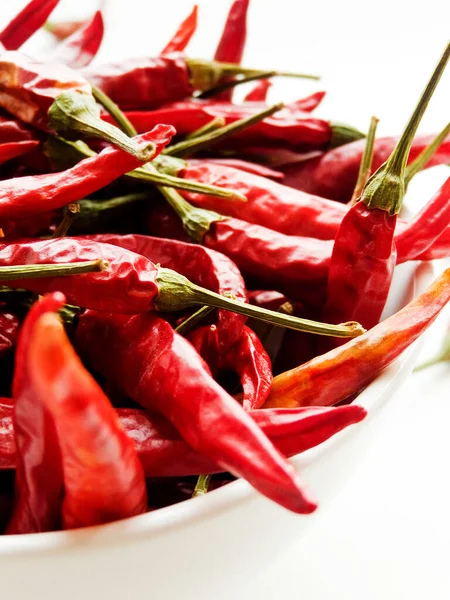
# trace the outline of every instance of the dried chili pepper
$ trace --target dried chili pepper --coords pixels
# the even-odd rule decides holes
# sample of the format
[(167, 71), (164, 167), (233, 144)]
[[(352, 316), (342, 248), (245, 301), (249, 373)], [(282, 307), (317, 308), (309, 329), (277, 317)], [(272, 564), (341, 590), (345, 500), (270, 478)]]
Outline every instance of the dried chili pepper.
[(16, 50), (38, 30), (43, 26), (50, 14), (58, 4), (60, 0), (31, 0), (21, 11), (6, 27), (0, 34), (0, 43), (8, 50)]
[(61, 62), (75, 69), (84, 67), (90, 64), (90, 63), (96, 55), (102, 42), (104, 31), (104, 25), (102, 13), (99, 9), (89, 21), (67, 38), (63, 43), (59, 44), (51, 57), (52, 61)]
[[(244, 160), (233, 158), (222, 158), (208, 157), (208, 164), (215, 164), (230, 167), (249, 173), (278, 181), (282, 180), (284, 177), (283, 173), (256, 163), (249, 162)], [(189, 165), (192, 166), (200, 164), (204, 161), (200, 160), (198, 164), (195, 159), (189, 160)]]
[[(65, 205), (103, 187), (123, 174), (133, 169), (143, 161), (118, 149), (110, 147), (93, 157), (83, 160), (70, 169), (63, 172), (17, 178), (0, 182), (0, 218), (7, 219), (23, 218), (36, 213), (48, 211)], [(138, 137), (135, 143), (152, 151), (154, 156), (161, 151), (174, 134), (174, 129), (170, 126), (160, 125), (148, 133)]]
[(8, 534), (28, 533), (58, 530), (61, 525), (61, 508), (63, 496), (63, 478), (60, 449), (53, 421), (44, 402), (39, 398), (32, 379), (32, 365), (29, 354), (30, 340), (33, 336), (35, 325), (43, 315), (58, 309), (64, 302), (64, 297), (58, 293), (47, 296), (33, 305), (21, 329), (16, 353), (13, 386), (14, 410), (13, 418), (17, 458), (15, 503), (13, 515), (7, 529)]
[(66, 295), (69, 303), (96, 310), (108, 310), (130, 314), (148, 311), (154, 309), (164, 312), (178, 311), (196, 305), (212, 306), (286, 327), (326, 335), (349, 337), (360, 335), (364, 331), (358, 323), (347, 323), (330, 326), (326, 324), (292, 317), (269, 311), (226, 297), (194, 284), (185, 277), (169, 269), (159, 267), (143, 256), (117, 246), (83, 239), (69, 238), (59, 238), (48, 240), (10, 244), (0, 247), (0, 266), (20, 265), (59, 264), (76, 263), (82, 261), (107, 261), (109, 270), (84, 275), (82, 280), (72, 277), (60, 277), (7, 281), (11, 288), (23, 288), (40, 293), (58, 290)]
[[(215, 61), (230, 63), (240, 64), (243, 56), (247, 34), (247, 15), (249, 4), (249, 0), (235, 0), (230, 8), (225, 25), (214, 56)], [(227, 101), (231, 101), (232, 97), (232, 90), (226, 90), (217, 96), (222, 100)]]
[[(197, 59), (190, 59), (179, 53), (172, 53), (153, 58), (134, 59), (115, 64), (96, 66), (83, 70), (84, 75), (104, 92), (124, 110), (148, 110), (167, 103), (176, 101), (192, 96), (195, 90), (203, 91), (213, 88), (219, 81), (225, 77), (238, 74), (253, 74), (257, 75), (266, 72), (255, 69), (242, 68), (238, 65)], [(313, 75), (277, 72), (278, 75), (318, 79)]]
[(54, 422), (61, 453), (64, 483), (64, 498), (62, 506), (62, 523), (64, 530), (106, 523), (143, 513), (147, 508), (147, 498), (144, 473), (132, 441), (122, 429), (114, 409), (93, 378), (84, 368), (67, 338), (63, 326), (55, 312), (47, 312), (34, 323), (33, 334), (28, 340), (29, 382), (38, 401), (44, 403)]
[(349, 210), (342, 221), (335, 240), (329, 269), (326, 304), (322, 314), (325, 319), (334, 322), (340, 322), (344, 319), (358, 319), (369, 329), (378, 323), (387, 299), (396, 263), (397, 253), (394, 238), (397, 216), (401, 208), (405, 192), (405, 173), (408, 154), (415, 134), (425, 111), (450, 57), (450, 43), (443, 54), (397, 144), (389, 158), (368, 181), (363, 190), (360, 198)]
[[(77, 346), (94, 368), (106, 376), (144, 407), (164, 415), (178, 430), (184, 438), (193, 448), (217, 462), (222, 468), (246, 479), (260, 492), (294, 512), (312, 512), (316, 506), (302, 490), (297, 475), (291, 466), (285, 462), (249, 415), (210, 377), (203, 362), (189, 343), (174, 332), (168, 323), (152, 314), (123, 318), (117, 315), (89, 311), (81, 317), (76, 337)], [(109, 347), (108, 357), (97, 352), (98, 347)]]
[(33, 150), (38, 146), (40, 142), (36, 140), (26, 140), (22, 141), (18, 141), (12, 142), (0, 143), (0, 164), (1, 164), (9, 160), (23, 155)]
[[(194, 451), (183, 439), (175, 428), (165, 418), (137, 409), (115, 409), (122, 427), (126, 433), (135, 443), (136, 450), (147, 477), (165, 477), (194, 475), (200, 472), (217, 473), (222, 469), (209, 458)], [(281, 452), (288, 456), (296, 455), (320, 444), (345, 428), (364, 419), (366, 412), (363, 407), (353, 404), (348, 406), (334, 407), (309, 407), (294, 409), (268, 409), (248, 412), (256, 423), (276, 445)], [(12, 416), (13, 408), (8, 399), (0, 398), (0, 469), (14, 469), (16, 460)]]
[(74, 137), (79, 140), (80, 135), (101, 138), (136, 156), (143, 162), (151, 158), (152, 151), (142, 147), (127, 136), (119, 129), (103, 121), (100, 117), (100, 110), (93, 97), (91, 86), (78, 72), (58, 63), (45, 63), (29, 58), (17, 51), (7, 51), (0, 54), (1, 85), (0, 106), (8, 112), (26, 123), (31, 124), (45, 131), (54, 130), (63, 133), (65, 137)]
[(263, 79), (259, 81), (249, 93), (245, 96), (244, 101), (247, 102), (266, 102), (267, 96), (270, 89), (272, 85), (272, 80), (268, 79)]
[(312, 405), (331, 406), (360, 391), (409, 346), (430, 326), (450, 299), (450, 269), (448, 269), (431, 284), (429, 288), (397, 313), (382, 322), (356, 340), (311, 360), (307, 363), (284, 373), (274, 378), (271, 392), (264, 407), (294, 407)]
[(175, 34), (161, 52), (162, 55), (174, 52), (182, 52), (186, 48), (195, 32), (197, 28), (198, 6), (194, 4), (192, 11), (180, 25)]
[[(312, 117), (309, 113), (302, 110), (297, 102), (286, 106), (275, 115), (271, 116), (233, 136), (223, 147), (230, 148), (239, 148), (239, 152), (245, 152), (245, 147), (254, 145), (269, 146), (276, 145), (280, 147), (295, 150), (306, 150), (326, 148), (331, 145), (335, 145), (338, 138), (343, 145), (365, 136), (357, 130), (341, 124)], [(215, 102), (191, 99), (171, 104), (152, 111), (125, 113), (138, 132), (146, 131), (156, 123), (165, 123), (172, 124), (179, 134), (188, 134), (216, 118), (224, 118), (227, 124), (252, 116), (268, 107), (265, 103), (255, 102), (236, 105), (225, 102)], [(105, 117), (106, 122), (112, 121)]]
[[(345, 203), (350, 200), (357, 180), (358, 171), (365, 145), (363, 140), (358, 140), (326, 152), (323, 156), (298, 164), (292, 165), (278, 166), (285, 174), (284, 184), (306, 192)], [(374, 148), (372, 172), (376, 171), (388, 158), (398, 142), (398, 137), (379, 138), (375, 141)], [(440, 146), (425, 168), (450, 163), (450, 136)], [(420, 134), (414, 139), (408, 159), (409, 163), (413, 162), (433, 140), (435, 135), (428, 135)]]
[[(198, 245), (171, 240), (141, 235), (129, 235), (101, 234), (89, 236), (88, 239), (116, 245), (141, 255), (166, 268), (173, 269), (186, 277), (196, 284), (214, 291), (222, 295), (230, 295), (243, 303), (247, 300), (245, 284), (240, 273), (234, 264), (224, 255)], [(218, 310), (218, 340), (221, 352), (225, 352), (240, 339), (245, 321), (245, 317), (223, 310)]]
[(239, 342), (235, 344), (223, 358), (221, 362), (222, 368), (228, 368), (239, 374), (243, 392), (242, 402), (245, 409), (256, 409), (263, 405), (270, 391), (272, 382), (272, 371), (270, 358), (261, 343), (257, 336), (250, 328), (245, 327), (240, 338)]

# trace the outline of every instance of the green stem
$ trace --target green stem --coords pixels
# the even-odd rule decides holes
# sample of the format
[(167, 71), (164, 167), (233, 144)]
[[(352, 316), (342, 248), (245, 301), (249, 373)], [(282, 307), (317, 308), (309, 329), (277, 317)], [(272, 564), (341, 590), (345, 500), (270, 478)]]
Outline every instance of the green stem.
[(377, 126), (379, 121), (378, 117), (372, 116), (369, 128), (363, 155), (361, 161), (357, 181), (350, 203), (351, 206), (359, 199), (364, 188), (369, 178), (371, 173), (375, 139)]
[(143, 162), (151, 160), (155, 153), (155, 146), (152, 142), (140, 143), (129, 137), (116, 127), (102, 120), (99, 115), (98, 106), (92, 96), (74, 91), (67, 91), (60, 94), (53, 103), (48, 112), (50, 126), (59, 133), (71, 136), (79, 137), (79, 134), (97, 137), (104, 140), (133, 155)]
[(116, 122), (120, 129), (127, 135), (131, 137), (138, 135), (137, 131), (129, 120), (116, 103), (100, 89), (90, 83), (92, 89), (92, 93), (97, 102), (102, 105), (109, 114)]
[(169, 312), (181, 310), (196, 305), (208, 306), (226, 310), (267, 322), (276, 325), (296, 330), (336, 337), (351, 338), (361, 335), (365, 330), (359, 323), (351, 322), (336, 325), (317, 322), (286, 315), (228, 298), (194, 284), (183, 276), (170, 269), (159, 268), (157, 279), (159, 294), (155, 304), (157, 310), (163, 312)]
[(64, 208), (64, 215), (62, 220), (52, 236), (52, 238), (58, 238), (65, 237), (69, 229), (77, 217), (80, 212), (80, 203), (73, 203)]
[(192, 495), (192, 498), (201, 496), (205, 495), (208, 491), (212, 476), (208, 474), (201, 474), (198, 478), (195, 488)]
[(198, 95), (197, 97), (201, 99), (206, 99), (214, 96), (222, 92), (233, 88), (239, 85), (257, 80), (266, 79), (274, 77), (277, 75), (277, 71), (263, 71), (263, 72), (252, 74), (239, 78), (237, 78), (220, 83), (216, 86), (205, 91)]
[(226, 125), (226, 121), (224, 117), (216, 117), (201, 127), (187, 135), (185, 139), (190, 140), (204, 135), (212, 132), (225, 126)]
[(48, 264), (40, 264), (9, 266), (4, 266), (0, 267), (0, 281), (7, 281), (21, 279), (28, 279), (67, 276), (104, 271), (109, 267), (109, 263), (101, 258), (97, 260), (74, 263)]
[(186, 140), (173, 145), (165, 149), (163, 153), (169, 155), (173, 155), (185, 157), (205, 148), (213, 145), (253, 125), (262, 121), (280, 110), (284, 107), (284, 103), (278, 103), (250, 116), (231, 123), (221, 128), (192, 140)]
[[(196, 193), (214, 196), (232, 201), (238, 201), (242, 202), (246, 201), (246, 197), (242, 194), (236, 191), (177, 177), (159, 172), (155, 169), (151, 170), (149, 164), (142, 168), (138, 168), (126, 174), (124, 177), (135, 180), (139, 180), (152, 185), (163, 185)], [(46, 140), (45, 147), (46, 154), (60, 166), (62, 167), (64, 161), (66, 167), (68, 162), (74, 164), (83, 158), (91, 157), (97, 155), (84, 143), (79, 141), (75, 142), (71, 142), (62, 138), (51, 136)], [(173, 163), (175, 173), (181, 169), (180, 160), (174, 157), (164, 156), (164, 163)]]
[(406, 189), (405, 184), (405, 175), (406, 165), (410, 149), (416, 132), (425, 111), (449, 60), (450, 54), (450, 42), (446, 48), (421, 97), (401, 137), (389, 158), (368, 181), (361, 198), (369, 208), (376, 208), (385, 210), (392, 215), (397, 214), (401, 208)]
[(438, 149), (442, 143), (450, 133), (450, 122), (446, 126), (419, 155), (415, 160), (408, 165), (406, 169), (405, 182), (407, 187), (411, 180), (419, 171), (423, 169)]
[(206, 306), (202, 307), (187, 318), (174, 329), (180, 335), (184, 336), (194, 327), (204, 319), (204, 318), (216, 310), (214, 307)]

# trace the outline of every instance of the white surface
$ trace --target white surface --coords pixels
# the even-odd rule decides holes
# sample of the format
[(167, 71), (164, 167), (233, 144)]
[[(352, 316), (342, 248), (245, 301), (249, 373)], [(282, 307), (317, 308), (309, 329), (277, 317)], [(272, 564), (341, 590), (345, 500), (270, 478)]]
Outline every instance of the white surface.
[[(234, 600), (277, 600), (302, 597), (311, 600), (345, 599), (360, 600), (409, 598), (413, 600), (450, 598), (450, 579), (448, 566), (450, 522), (449, 510), (450, 404), (449, 394), (450, 368), (443, 366), (413, 376), (393, 402), (390, 417), (353, 480), (321, 518), (286, 556), (261, 569), (259, 581), (248, 577), (247, 586)], [(366, 129), (372, 113), (381, 118), (379, 132), (383, 134), (400, 131), (448, 38), (449, 5), (442, 0), (428, 0), (425, 5), (406, 1), (379, 0), (376, 4), (352, 0), (304, 2), (296, 0), (252, 0), (249, 43), (245, 61), (247, 65), (312, 71), (324, 75), (323, 83), (278, 81), (271, 98), (288, 100), (324, 87), (331, 91), (320, 113)], [(156, 53), (175, 29), (181, 12), (188, 13), (191, 0), (167, 0), (163, 2), (144, 0), (111, 0), (108, 16), (108, 35), (102, 50), (103, 58), (119, 58), (125, 54)], [(191, 47), (190, 55), (211, 56), (229, 1), (225, 0), (201, 0), (200, 33)], [(441, 129), (448, 120), (449, 76), (447, 72), (424, 120), (422, 130)], [(61, 11), (89, 11), (94, 0), (65, 1)], [(2, 0), (2, 10), (13, 12), (22, 2)], [(429, 348), (448, 320), (447, 315), (435, 329)], [(159, 599), (156, 590), (146, 589), (147, 595)], [(95, 572), (82, 574), (95, 582)], [(196, 590), (186, 590), (185, 598), (194, 596)], [(211, 540), (204, 539), (205, 550)]]

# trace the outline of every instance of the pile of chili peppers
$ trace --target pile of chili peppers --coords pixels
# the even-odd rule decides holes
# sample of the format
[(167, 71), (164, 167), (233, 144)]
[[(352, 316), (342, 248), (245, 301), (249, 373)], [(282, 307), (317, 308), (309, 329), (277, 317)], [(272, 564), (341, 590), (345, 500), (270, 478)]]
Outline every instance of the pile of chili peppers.
[[(142, 514), (207, 492), (241, 476), (266, 497), (295, 513), (312, 513), (317, 502), (287, 458), (315, 447), (367, 415), (354, 398), (432, 323), (450, 298), (450, 269), (394, 316), (381, 320), (396, 265), (411, 260), (429, 260), (450, 256), (450, 179), (408, 222), (399, 216), (408, 183), (421, 168), (450, 163), (450, 127), (435, 135), (416, 135), (418, 126), (450, 57), (447, 46), (401, 136), (377, 139), (375, 117), (366, 137), (352, 126), (313, 116), (325, 93), (320, 91), (287, 105), (266, 103), (273, 76), (317, 77), (242, 67), (249, 0), (234, 0), (212, 60), (192, 58), (184, 52), (198, 26), (196, 5), (157, 57), (144, 57), (108, 65), (92, 64), (105, 33), (101, 9), (81, 23), (48, 23), (58, 0), (31, 0), (0, 34), (0, 534), (34, 533), (98, 525)], [(25, 54), (20, 47), (43, 26), (54, 35), (54, 48), (45, 61)], [(242, 103), (233, 102), (234, 87), (253, 80), (253, 87)]]

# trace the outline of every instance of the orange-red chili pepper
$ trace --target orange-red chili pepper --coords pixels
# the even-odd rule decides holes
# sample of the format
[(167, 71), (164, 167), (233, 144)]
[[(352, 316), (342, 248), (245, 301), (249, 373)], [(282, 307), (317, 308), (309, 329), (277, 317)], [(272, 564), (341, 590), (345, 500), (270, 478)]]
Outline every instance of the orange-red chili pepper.
[(161, 54), (166, 54), (174, 52), (182, 52), (186, 48), (195, 32), (197, 28), (198, 6), (194, 5), (192, 11), (180, 25), (174, 35), (162, 51)]
[(357, 339), (313, 359), (307, 363), (284, 373), (274, 378), (271, 392), (264, 407), (295, 407), (311, 405), (331, 406), (360, 391), (409, 346), (430, 326), (450, 299), (450, 269), (447, 269), (429, 288), (397, 313), (382, 322)]

